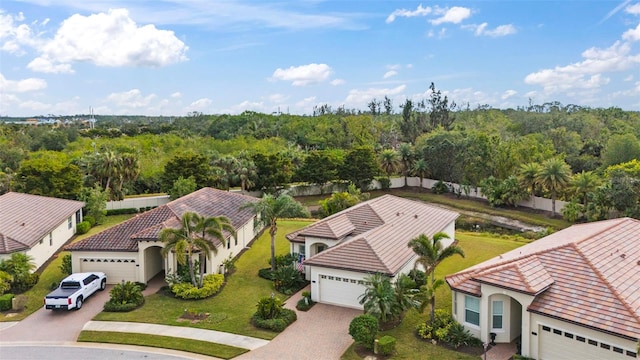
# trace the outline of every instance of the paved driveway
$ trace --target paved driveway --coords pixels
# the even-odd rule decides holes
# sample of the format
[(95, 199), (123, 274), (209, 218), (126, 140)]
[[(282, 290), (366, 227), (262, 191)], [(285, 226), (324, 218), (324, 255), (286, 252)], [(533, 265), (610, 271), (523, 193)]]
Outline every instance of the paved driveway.
[[(268, 344), (233, 359), (249, 360), (247, 359), (312, 360), (339, 359), (346, 349), (354, 342), (348, 332), (350, 322), (356, 316), (362, 314), (361, 310), (352, 309), (322, 304), (316, 304), (307, 312), (297, 311), (297, 320)], [(294, 308), (300, 293), (287, 300), (287, 308)]]
[(76, 341), (85, 323), (89, 321), (100, 312), (102, 311), (104, 304), (109, 298), (109, 292), (112, 286), (108, 285), (106, 290), (102, 291), (98, 291), (87, 299), (83, 304), (81, 310), (61, 311), (57, 311), (45, 310), (44, 307), (32, 314), (15, 325), (0, 331), (0, 342), (39, 342), (43, 341), (50, 342), (59, 342)]

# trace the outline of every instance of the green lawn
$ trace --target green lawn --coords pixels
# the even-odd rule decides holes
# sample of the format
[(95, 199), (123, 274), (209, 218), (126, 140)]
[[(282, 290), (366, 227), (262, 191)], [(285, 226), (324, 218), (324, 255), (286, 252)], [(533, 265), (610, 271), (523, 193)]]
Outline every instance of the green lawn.
[[(20, 321), (39, 309), (43, 306), (43, 299), (51, 290), (52, 283), (57, 283), (65, 277), (59, 268), (62, 261), (62, 257), (69, 252), (61, 252), (53, 258), (41, 271), (38, 283), (31, 289), (24, 293), (28, 297), (28, 301), (25, 310), (19, 313), (8, 316), (4, 313), (0, 313), (0, 321)], [(94, 227), (88, 233), (74, 237), (71, 242), (75, 242), (102, 231), (110, 227), (119, 224), (134, 215), (116, 215), (106, 217), (105, 223)]]
[[(465, 232), (456, 232), (456, 238), (465, 252), (465, 259), (458, 256), (443, 261), (436, 269), (436, 276), (441, 278), (446, 275), (454, 273), (525, 244), (519, 238), (486, 234), (480, 234)], [(393, 359), (413, 359), (420, 358), (436, 360), (466, 360), (477, 359), (477, 357), (449, 350), (439, 346), (435, 346), (428, 342), (420, 340), (415, 336), (415, 327), (421, 322), (428, 318), (428, 310), (423, 314), (419, 314), (416, 310), (408, 311), (399, 327), (380, 333), (379, 336), (388, 335), (397, 338), (397, 354)], [(436, 298), (436, 308), (451, 310), (451, 291), (446, 285), (439, 289)], [(355, 352), (352, 345), (343, 355), (342, 360), (355, 360), (360, 358)]]
[[(270, 239), (266, 230), (263, 235), (253, 243), (250, 249), (243, 253), (237, 262), (237, 270), (229, 278), (227, 283), (221, 293), (211, 298), (197, 301), (185, 301), (157, 294), (147, 296), (144, 306), (139, 309), (126, 313), (110, 313), (104, 312), (97, 315), (93, 320), (112, 321), (123, 321), (153, 323), (180, 326), (190, 326), (233, 333), (267, 339), (273, 339), (277, 334), (273, 332), (255, 328), (250, 323), (250, 319), (254, 312), (256, 304), (260, 297), (270, 295), (276, 292), (271, 282), (258, 277), (258, 270), (269, 266), (270, 250)], [(277, 254), (283, 254), (289, 252), (289, 244), (284, 235), (307, 225), (309, 221), (280, 221), (276, 242)], [(194, 324), (177, 321), (185, 309), (211, 313), (209, 320)]]
[(144, 346), (157, 347), (182, 351), (212, 356), (219, 358), (228, 359), (238, 356), (248, 351), (248, 350), (225, 345), (211, 343), (209, 342), (163, 336), (132, 333), (111, 332), (83, 331), (78, 338), (78, 342), (92, 342), (122, 344)]

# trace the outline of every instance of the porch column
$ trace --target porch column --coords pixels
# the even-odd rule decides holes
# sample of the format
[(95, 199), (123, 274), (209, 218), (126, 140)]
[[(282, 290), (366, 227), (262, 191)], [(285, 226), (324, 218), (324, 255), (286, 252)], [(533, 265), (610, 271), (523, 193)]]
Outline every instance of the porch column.
[(480, 334), (481, 338), (480, 338), (483, 343), (489, 343), (490, 341), (488, 335), (490, 331), (490, 322), (489, 320), (491, 316), (490, 301), (490, 296), (482, 296), (480, 299)]
[(521, 315), (522, 322), (521, 333), (521, 354), (527, 356), (531, 355), (530, 349), (531, 337), (531, 333), (532, 329), (530, 327), (530, 314), (527, 310), (529, 304), (522, 304)]

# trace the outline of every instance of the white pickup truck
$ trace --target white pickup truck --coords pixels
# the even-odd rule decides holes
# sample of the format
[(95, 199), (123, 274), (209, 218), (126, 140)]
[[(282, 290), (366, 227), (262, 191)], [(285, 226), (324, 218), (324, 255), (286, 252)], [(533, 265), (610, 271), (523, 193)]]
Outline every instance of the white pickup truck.
[(44, 300), (44, 305), (46, 309), (56, 310), (61, 309), (68, 310), (81, 308), (84, 301), (98, 290), (103, 291), (106, 287), (106, 275), (100, 271), (93, 273), (76, 273), (69, 276), (62, 280), (58, 288), (46, 296)]

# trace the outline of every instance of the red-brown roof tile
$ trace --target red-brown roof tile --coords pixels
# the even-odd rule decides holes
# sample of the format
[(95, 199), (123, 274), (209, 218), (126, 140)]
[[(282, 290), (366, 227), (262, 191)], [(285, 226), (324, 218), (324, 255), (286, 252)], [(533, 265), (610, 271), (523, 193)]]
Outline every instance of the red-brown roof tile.
[[(640, 220), (622, 218), (573, 226), (455, 274), (446, 277), (446, 281), (453, 289), (481, 297), (480, 282), (484, 281), (517, 291), (529, 288), (541, 289), (528, 309), (533, 312), (630, 338), (638, 339), (640, 334)], [(518, 284), (518, 275), (499, 270), (521, 266), (529, 262), (534, 265), (528, 270), (530, 277), (523, 276)], [(535, 285), (535, 273), (540, 274), (541, 265), (552, 281), (546, 279)]]
[(237, 229), (242, 226), (254, 216), (251, 209), (240, 209), (245, 203), (259, 201), (256, 198), (226, 191), (210, 188), (204, 188), (176, 200), (141, 214), (122, 223), (90, 237), (77, 242), (66, 247), (67, 250), (100, 251), (126, 251), (133, 252), (138, 250), (138, 240), (157, 240), (160, 231), (165, 228), (174, 228), (180, 225), (180, 219), (185, 212), (194, 212), (206, 217), (225, 216), (229, 218), (233, 226)]
[(29, 249), (36, 244), (68, 218), (84, 207), (84, 202), (14, 192), (10, 192), (0, 196), (0, 253), (10, 253)]

